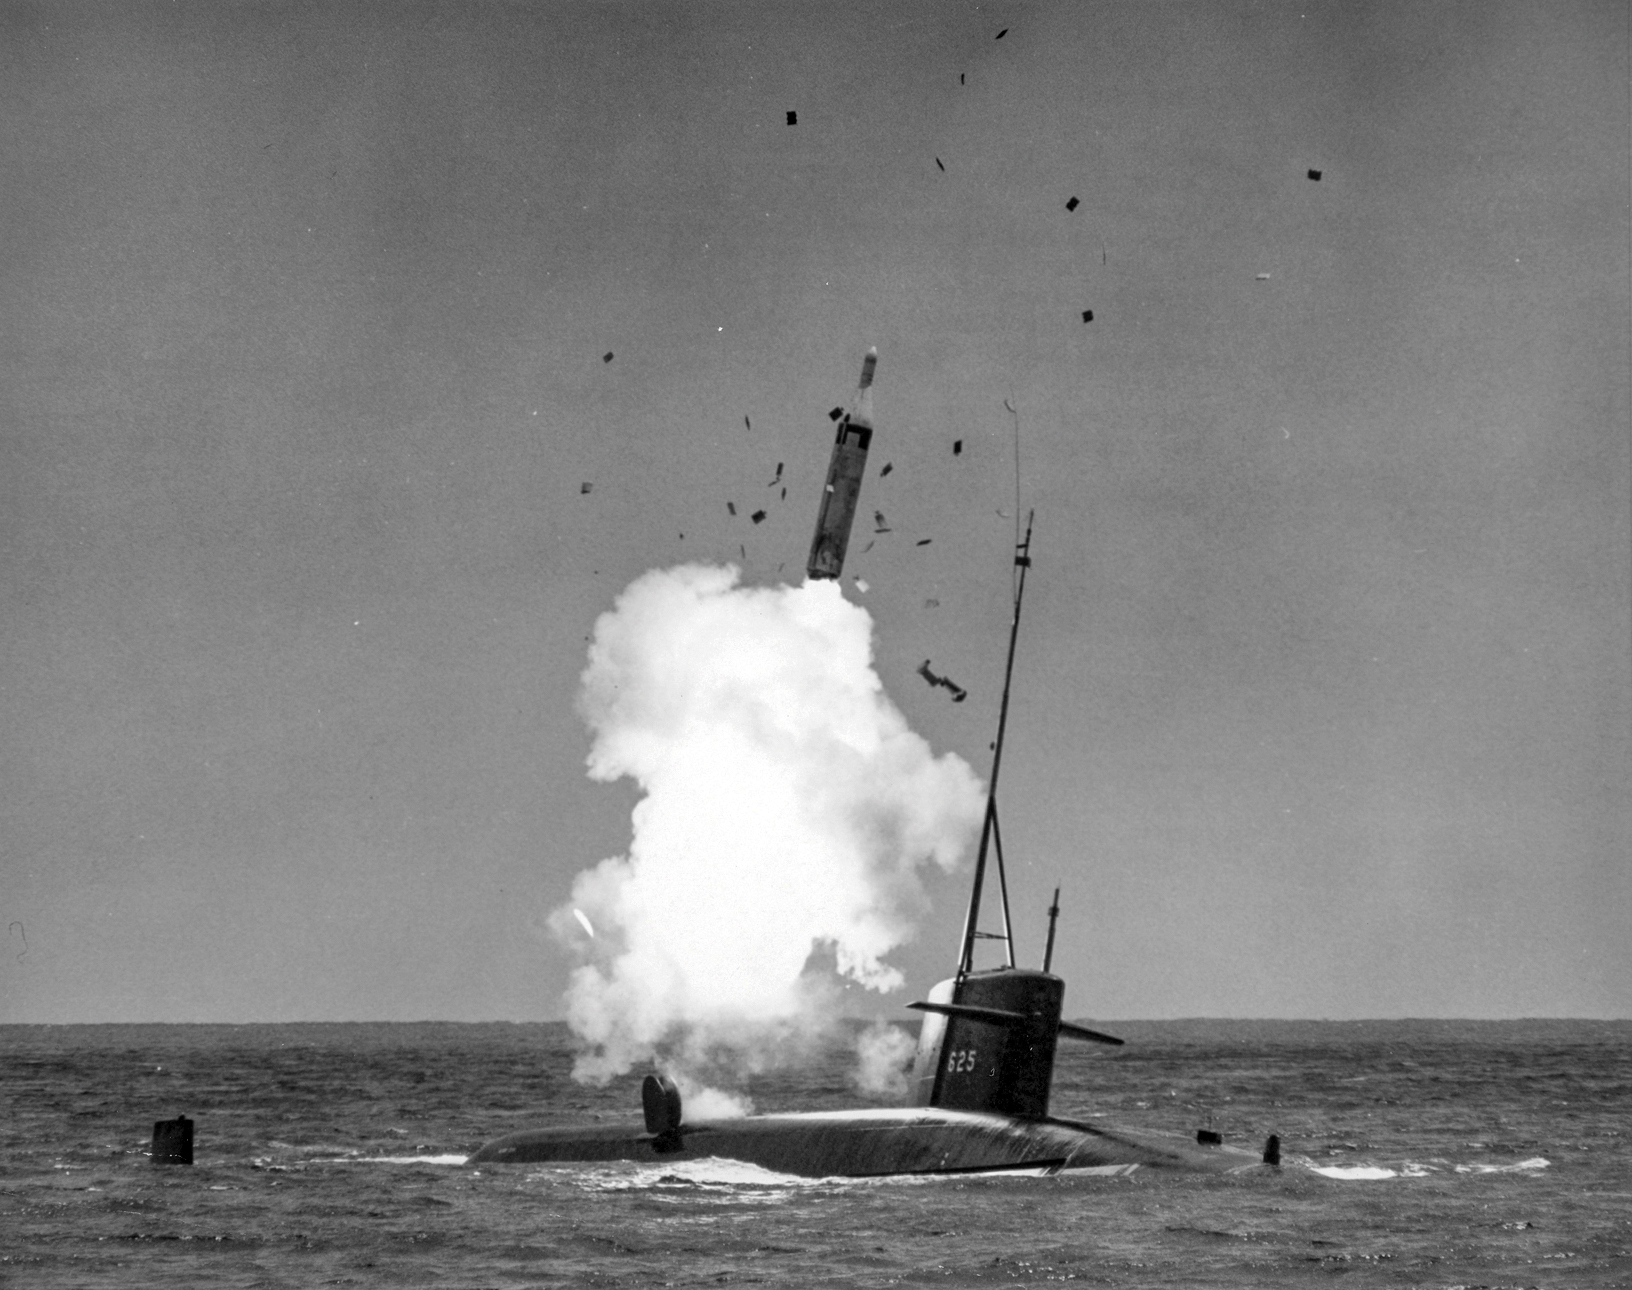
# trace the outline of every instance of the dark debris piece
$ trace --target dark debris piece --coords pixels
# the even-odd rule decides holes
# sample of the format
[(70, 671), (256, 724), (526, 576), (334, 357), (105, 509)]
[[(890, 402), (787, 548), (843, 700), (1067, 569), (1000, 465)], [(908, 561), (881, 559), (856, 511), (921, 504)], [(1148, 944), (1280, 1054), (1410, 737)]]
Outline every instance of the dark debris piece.
[(997, 40), (1001, 40), (1007, 33), (1009, 29), (1005, 28), (998, 32), (995, 38)]
[(613, 352), (609, 351), (603, 355), (603, 363), (609, 363), (613, 360), (614, 354)]
[(960, 439), (954, 441), (953, 448), (953, 452), (955, 456), (961, 455), (963, 445), (963, 441)]
[(890, 474), (893, 469), (893, 463), (887, 463), (881, 468), (880, 475), (881, 478)]
[(954, 702), (963, 702), (967, 696), (967, 691), (953, 682), (947, 677), (937, 675), (930, 669), (930, 660), (926, 659), (917, 670), (918, 674), (924, 678), (931, 686), (945, 688), (952, 694)]
[(871, 550), (874, 545), (874, 541), (870, 540), (862, 549), (862, 553), (864, 554)]
[(929, 545), (932, 541), (932, 539), (921, 539), (914, 544), (917, 546), (924, 546)]
[(745, 427), (751, 430), (751, 420), (746, 414), (744, 417)]
[(1072, 212), (1077, 208), (1080, 203), (1078, 198), (1074, 196), (1066, 202), (1066, 208), (1068, 212)]
[(785, 462), (778, 462), (776, 468), (775, 475), (766, 487), (772, 487), (778, 484), (782, 476)]
[(960, 85), (965, 84), (965, 74), (960, 72)]
[(757, 525), (763, 521), (766, 517), (767, 512), (762, 509), (753, 513), (750, 518), (753, 524)]
[(796, 111), (790, 110), (786, 114), (786, 124), (792, 126), (797, 124), (797, 115)]
[(1082, 312), (1082, 320), (1084, 323), (1088, 323), (1094, 320), (1094, 314), (1092, 310), (1087, 310)]
[(924, 608), (938, 608), (940, 605), (940, 601), (935, 598), (929, 598), (924, 601)]
[(786, 499), (786, 487), (783, 487), (780, 492), (781, 501)]
[(875, 511), (874, 519), (875, 521), (875, 534), (881, 534), (893, 531), (888, 526), (885, 518), (881, 511)]
[(945, 171), (945, 167), (940, 158), (936, 157), (936, 163), (939, 169), (943, 172)]
[(728, 511), (732, 516), (736, 516), (737, 512), (733, 501), (728, 501), (727, 504)]
[(828, 413), (830, 420), (837, 421), (843, 413), (843, 407), (835, 407)]
[(1322, 175), (1322, 171), (1317, 169), (1309, 169), (1306, 176), (1312, 181), (1320, 182)]
[(586, 481), (582, 483), (580, 488), (581, 494), (587, 494), (591, 493), (593, 487), (591, 482)]

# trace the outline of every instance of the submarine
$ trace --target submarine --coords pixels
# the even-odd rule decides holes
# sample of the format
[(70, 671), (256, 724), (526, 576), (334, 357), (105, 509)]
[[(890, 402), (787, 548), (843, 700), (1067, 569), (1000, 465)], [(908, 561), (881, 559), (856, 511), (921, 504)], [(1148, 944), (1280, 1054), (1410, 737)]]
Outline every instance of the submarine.
[[(1279, 1139), (1272, 1135), (1260, 1153), (1223, 1142), (1220, 1134), (1203, 1129), (1193, 1139), (1051, 1116), (1049, 1099), (1059, 1039), (1121, 1046), (1115, 1036), (1062, 1020), (1065, 981), (1050, 971), (1059, 909), (1057, 888), (1050, 908), (1047, 941), (1040, 971), (1016, 965), (997, 805), (997, 792), (1032, 535), (1030, 516), (1024, 538), (1015, 545), (1016, 571), (1005, 675), (985, 811), (956, 972), (908, 1007), (924, 1013), (912, 1069), (910, 1107), (760, 1114), (724, 1119), (687, 1119), (674, 1081), (654, 1073), (643, 1080), (641, 1120), (517, 1131), (486, 1143), (468, 1161), (483, 1164), (557, 1164), (624, 1161), (649, 1164), (714, 1157), (744, 1162), (775, 1172), (806, 1177), (867, 1177), (913, 1174), (1123, 1172), (1148, 1167), (1225, 1173), (1280, 1165)], [(838, 577), (860, 475), (847, 450), (864, 455), (872, 434), (869, 386), (877, 356), (868, 354), (857, 411), (846, 423), (867, 433), (848, 439), (842, 423), (813, 543), (810, 576)], [(1002, 931), (978, 929), (989, 858), (995, 862)], [(975, 946), (982, 939), (1002, 943), (1004, 965), (976, 970)]]

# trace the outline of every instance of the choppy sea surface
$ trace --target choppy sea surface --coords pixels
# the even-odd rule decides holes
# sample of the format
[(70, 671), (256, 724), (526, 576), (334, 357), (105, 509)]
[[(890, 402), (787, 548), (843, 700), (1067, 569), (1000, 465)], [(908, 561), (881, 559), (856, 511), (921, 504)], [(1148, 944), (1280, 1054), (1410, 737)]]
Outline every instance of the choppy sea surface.
[[(1062, 1045), (1052, 1108), (1056, 1114), (1190, 1134), (1206, 1125), (1247, 1146), (1281, 1135), (1284, 1167), (1227, 1177), (1138, 1170), (1128, 1176), (966, 1177), (807, 1181), (718, 1160), (663, 1166), (467, 1166), (464, 1158), (487, 1138), (521, 1128), (603, 1118), (639, 1119), (639, 1071), (600, 1090), (570, 1082), (571, 1041), (561, 1025), (403, 1024), (0, 1026), (0, 1283), (19, 1286), (608, 1286), (767, 1284), (797, 1286), (1022, 1286), (1069, 1282), (1115, 1287), (1367, 1285), (1441, 1287), (1632, 1286), (1632, 1022), (1190, 1022), (1111, 1025), (1130, 1041), (1121, 1051)], [(748, 1085), (759, 1111), (844, 1107), (862, 1101), (848, 1086), (854, 1055), (840, 1044)], [(183, 1114), (196, 1120), (195, 1165), (158, 1167), (148, 1160), (153, 1121)]]

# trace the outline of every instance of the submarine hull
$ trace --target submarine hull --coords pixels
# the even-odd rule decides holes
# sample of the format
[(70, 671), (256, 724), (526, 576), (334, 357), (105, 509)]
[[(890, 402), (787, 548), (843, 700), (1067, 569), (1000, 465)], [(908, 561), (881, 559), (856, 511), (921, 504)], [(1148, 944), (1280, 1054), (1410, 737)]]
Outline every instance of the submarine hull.
[(649, 1163), (717, 1157), (747, 1162), (775, 1172), (808, 1177), (856, 1177), (906, 1174), (1086, 1170), (1117, 1174), (1141, 1166), (1227, 1172), (1261, 1166), (1258, 1155), (1229, 1146), (1201, 1146), (1184, 1139), (1049, 1118), (1031, 1118), (923, 1107), (779, 1114), (685, 1124), (666, 1134), (653, 1134), (637, 1123), (522, 1131), (488, 1142), (471, 1159), (471, 1163), (556, 1163), (622, 1161)]

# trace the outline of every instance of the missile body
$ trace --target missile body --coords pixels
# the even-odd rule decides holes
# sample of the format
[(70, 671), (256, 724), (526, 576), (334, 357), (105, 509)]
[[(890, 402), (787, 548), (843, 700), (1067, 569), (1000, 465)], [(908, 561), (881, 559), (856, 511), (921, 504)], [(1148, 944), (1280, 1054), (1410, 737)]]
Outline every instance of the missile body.
[(864, 362), (857, 394), (849, 411), (838, 417), (836, 436), (807, 565), (807, 573), (810, 578), (838, 579), (841, 575), (873, 430), (871, 386), (877, 362), (877, 353), (875, 348), (869, 350)]

